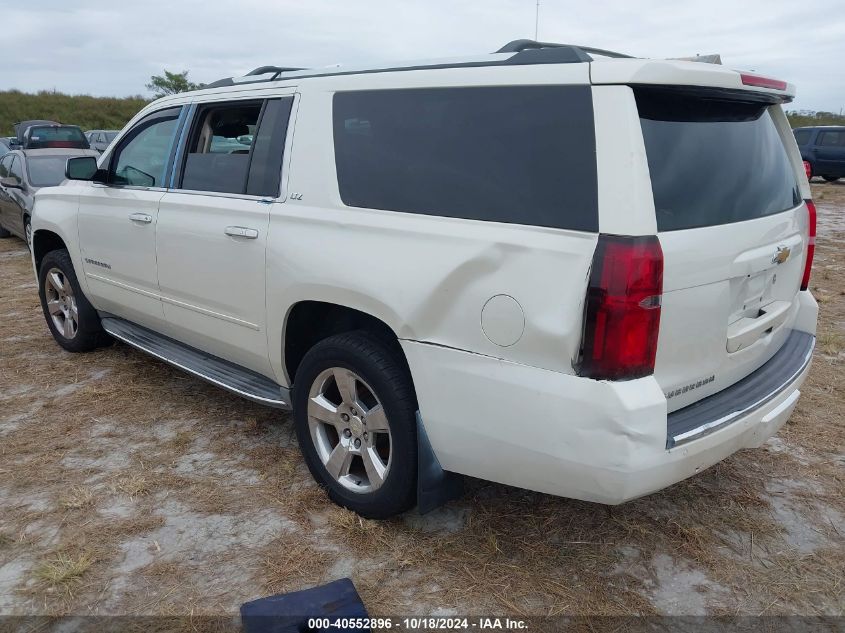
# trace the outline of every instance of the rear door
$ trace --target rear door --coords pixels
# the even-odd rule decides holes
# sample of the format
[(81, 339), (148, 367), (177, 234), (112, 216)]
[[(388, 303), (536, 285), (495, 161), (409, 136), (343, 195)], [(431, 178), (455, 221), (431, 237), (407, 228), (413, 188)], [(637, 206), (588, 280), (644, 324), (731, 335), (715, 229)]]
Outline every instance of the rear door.
[(265, 259), (270, 213), (279, 200), (283, 156), (293, 95), (279, 98), (198, 104), (179, 161), (175, 189), (165, 194), (160, 203), (157, 230), (158, 277), (168, 330), (172, 336), (190, 345), (268, 376), (273, 376), (268, 355), (265, 290)]
[(762, 102), (755, 96), (736, 92), (638, 86), (634, 90), (648, 164), (659, 239), (664, 253), (664, 290), (655, 375), (673, 411), (735, 383), (768, 361), (786, 340), (796, 316), (808, 234), (808, 215), (786, 147), (788, 127), (774, 124), (784, 116), (779, 107)]

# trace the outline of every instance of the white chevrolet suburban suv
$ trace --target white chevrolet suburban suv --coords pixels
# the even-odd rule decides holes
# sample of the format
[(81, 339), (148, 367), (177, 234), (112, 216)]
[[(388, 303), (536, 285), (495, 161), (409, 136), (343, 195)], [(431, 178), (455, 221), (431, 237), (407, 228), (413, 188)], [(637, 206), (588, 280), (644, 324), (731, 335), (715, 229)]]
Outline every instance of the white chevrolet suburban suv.
[(597, 49), (519, 40), (488, 56), (412, 64), (312, 70), (266, 67), (194, 92), (168, 96), (143, 108), (99, 159), (70, 158), (66, 185), (39, 192), (33, 220), (33, 257), (44, 315), (56, 341), (70, 352), (90, 351), (114, 337), (233, 392), (270, 406), (292, 409), (301, 450), (313, 475), (336, 502), (369, 517), (386, 517), (418, 505), (424, 511), (458, 493), (461, 474), (598, 503), (617, 504), (655, 491), (697, 473), (742, 448), (757, 447), (783, 425), (796, 405), (814, 347), (818, 305), (808, 290), (815, 235), (815, 213), (800, 156), (781, 105), (791, 100), (795, 88), (784, 82), (698, 62), (638, 59)]

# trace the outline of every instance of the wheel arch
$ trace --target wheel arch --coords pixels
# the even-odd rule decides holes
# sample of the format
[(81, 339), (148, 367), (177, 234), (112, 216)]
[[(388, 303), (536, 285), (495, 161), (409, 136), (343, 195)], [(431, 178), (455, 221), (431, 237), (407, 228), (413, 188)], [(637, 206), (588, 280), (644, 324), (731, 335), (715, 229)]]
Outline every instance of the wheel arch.
[(321, 340), (337, 334), (357, 330), (362, 330), (368, 332), (388, 345), (396, 354), (410, 374), (408, 363), (396, 332), (386, 321), (370, 313), (345, 305), (321, 300), (302, 300), (291, 305), (284, 322), (282, 333), (282, 363), (289, 385), (293, 384), (298, 367), (308, 350)]
[(34, 231), (33, 236), (32, 253), (36, 271), (40, 270), (41, 263), (43, 259), (49, 252), (68, 248), (66, 243), (57, 233), (44, 229)]

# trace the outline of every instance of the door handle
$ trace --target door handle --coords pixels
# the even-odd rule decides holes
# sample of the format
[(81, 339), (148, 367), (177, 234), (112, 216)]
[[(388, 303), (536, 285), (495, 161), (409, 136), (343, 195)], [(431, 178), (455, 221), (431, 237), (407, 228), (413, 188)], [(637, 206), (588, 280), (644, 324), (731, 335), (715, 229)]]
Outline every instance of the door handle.
[(142, 213), (133, 213), (128, 216), (131, 221), (146, 224), (152, 223), (152, 216)]
[(225, 234), (234, 237), (241, 237), (247, 239), (256, 239), (259, 234), (258, 230), (246, 227), (236, 226), (229, 226), (224, 230)]

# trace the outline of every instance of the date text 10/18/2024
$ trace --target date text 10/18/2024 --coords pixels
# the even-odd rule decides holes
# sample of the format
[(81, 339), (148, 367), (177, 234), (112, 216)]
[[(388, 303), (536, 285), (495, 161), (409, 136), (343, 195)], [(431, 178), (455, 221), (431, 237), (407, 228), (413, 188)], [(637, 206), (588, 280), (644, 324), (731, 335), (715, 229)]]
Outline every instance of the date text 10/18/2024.
[(528, 630), (528, 624), (525, 620), (493, 617), (463, 618), (459, 617), (408, 617), (406, 618), (312, 618), (308, 620), (308, 626), (310, 630), (330, 629), (348, 630), (352, 631), (373, 629), (378, 630), (397, 629), (425, 631), (436, 630)]

